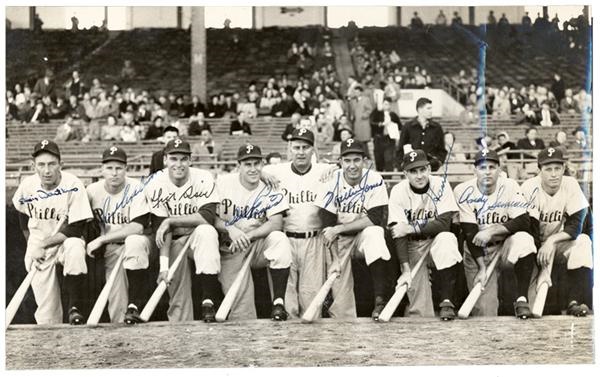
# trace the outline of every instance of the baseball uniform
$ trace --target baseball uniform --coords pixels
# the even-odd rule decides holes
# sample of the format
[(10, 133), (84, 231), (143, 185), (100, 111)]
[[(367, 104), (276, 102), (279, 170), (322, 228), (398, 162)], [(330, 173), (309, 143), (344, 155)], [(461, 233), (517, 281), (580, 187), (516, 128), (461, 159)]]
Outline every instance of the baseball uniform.
[[(217, 178), (218, 195), (220, 200), (217, 210), (218, 217), (224, 221), (226, 227), (234, 226), (244, 232), (248, 232), (261, 226), (271, 217), (278, 214), (282, 214), (289, 209), (287, 198), (282, 192), (272, 189), (260, 180), (256, 189), (250, 190), (241, 185), (239, 172), (221, 176)], [(259, 268), (268, 266), (273, 279), (274, 294), (277, 298), (277, 284), (274, 270), (286, 271), (285, 281), (281, 283), (282, 293), (280, 298), (284, 299), (287, 282), (287, 272), (292, 262), (291, 245), (285, 234), (280, 231), (274, 231), (264, 238), (253, 241), (249, 249), (242, 252), (231, 253), (228, 249), (231, 243), (228, 234), (221, 234), (221, 271), (219, 277), (224, 293), (228, 291), (232, 285), (247, 255), (252, 255), (251, 267)], [(233, 304), (228, 319), (256, 319), (257, 315), (254, 301), (254, 285), (249, 271), (243, 278), (242, 288)]]
[[(78, 276), (78, 283), (83, 283), (81, 279), (87, 272), (85, 243), (82, 238), (71, 237), (67, 238), (62, 245), (44, 249), (40, 247), (42, 241), (50, 236), (64, 214), (68, 215), (68, 225), (84, 220), (92, 218), (92, 214), (83, 183), (75, 176), (67, 172), (61, 172), (61, 178), (57, 187), (50, 191), (45, 191), (37, 174), (25, 178), (20, 184), (13, 197), (13, 204), (17, 210), (29, 218), (28, 223), (29, 236), (25, 256), (25, 266), (28, 272), (34, 260), (58, 252), (57, 263), (63, 264), (63, 276)], [(31, 284), (37, 306), (35, 317), (37, 324), (51, 324), (62, 323), (63, 315), (60, 286), (56, 275), (55, 264), (36, 273)]]

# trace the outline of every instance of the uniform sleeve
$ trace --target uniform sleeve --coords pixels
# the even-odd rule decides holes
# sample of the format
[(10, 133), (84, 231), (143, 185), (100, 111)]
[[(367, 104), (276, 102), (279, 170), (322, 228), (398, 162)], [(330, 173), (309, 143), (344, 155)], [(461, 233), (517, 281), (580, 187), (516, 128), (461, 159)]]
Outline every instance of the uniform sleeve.
[(434, 194), (441, 196), (439, 201), (436, 204), (437, 211), (438, 215), (450, 212), (458, 212), (459, 210), (456, 200), (449, 183), (446, 181), (444, 186), (439, 188), (439, 192)]
[(409, 223), (404, 210), (401, 203), (402, 195), (400, 184), (396, 184), (391, 191), (389, 199), (388, 210), (388, 225), (392, 225), (400, 223), (408, 224)]
[[(462, 223), (477, 224), (477, 220), (475, 215), (474, 208), (466, 202), (466, 200), (461, 201), (459, 199), (457, 204), (459, 212), (459, 222)], [(456, 198), (460, 198), (464, 192), (469, 186), (464, 185), (460, 185), (456, 187), (454, 194)]]
[(206, 200), (206, 203), (219, 203), (219, 196), (218, 191), (215, 180), (211, 173), (207, 172), (203, 178), (202, 188), (202, 192), (210, 193)]
[(530, 217), (539, 220), (540, 216), (539, 198), (538, 194), (539, 194), (540, 187), (534, 185), (531, 181), (525, 181), (521, 187), (521, 191), (523, 196), (525, 200), (530, 205), (527, 207), (527, 211)]
[[(511, 179), (508, 179), (505, 184), (506, 184), (505, 190), (502, 196), (504, 197), (499, 200), (509, 202), (516, 202), (525, 203), (525, 199), (521, 192), (520, 188), (517, 182)], [(527, 212), (527, 207), (520, 205), (512, 205), (507, 208), (509, 218), (514, 219), (522, 215)]]
[(389, 201), (387, 190), (386, 186), (382, 178), (378, 174), (379, 181), (375, 180), (374, 181), (368, 180), (368, 184), (373, 186), (377, 185), (367, 192), (368, 198), (365, 200), (364, 207), (367, 210), (377, 207), (383, 206), (387, 206)]
[(273, 191), (268, 194), (266, 199), (268, 208), (266, 212), (267, 218), (269, 218), (277, 214), (287, 211), (289, 208), (289, 204), (286, 196), (282, 192), (278, 191)]
[[(149, 208), (151, 214), (156, 216), (165, 218), (169, 216), (168, 210), (165, 204), (158, 201), (159, 197), (159, 193), (161, 192), (162, 186), (160, 182), (160, 176), (159, 179), (154, 180), (149, 184), (146, 187), (144, 191), (144, 195)], [(161, 195), (165, 195), (166, 190), (162, 190), (163, 194)]]
[(341, 186), (340, 180), (342, 179), (341, 176), (342, 172), (341, 169), (335, 172), (333, 178), (324, 184), (320, 185), (320, 189), (317, 195), (317, 198), (314, 204), (319, 207), (332, 213), (337, 214), (338, 212), (338, 204), (335, 199), (338, 193), (337, 187)]
[(585, 208), (589, 207), (589, 204), (584, 194), (579, 185), (575, 179), (568, 179), (568, 198), (567, 202), (566, 211), (568, 215), (572, 215), (580, 211)]
[(12, 201), (15, 208), (16, 209), (20, 212), (24, 214), (28, 214), (26, 212), (26, 205), (24, 201), (20, 199), (24, 198), (23, 197), (23, 186), (24, 182), (22, 182), (18, 187), (16, 191), (13, 196)]
[(80, 180), (76, 180), (74, 186), (77, 190), (74, 190), (65, 195), (70, 195), (68, 202), (68, 219), (69, 225), (79, 221), (91, 218), (93, 217), (91, 208), (86, 189)]
[(149, 213), (150, 209), (146, 199), (142, 192), (141, 183), (137, 182), (139, 183), (133, 187), (133, 191), (132, 193), (134, 196), (131, 202), (130, 207), (130, 219), (134, 219), (145, 215)]

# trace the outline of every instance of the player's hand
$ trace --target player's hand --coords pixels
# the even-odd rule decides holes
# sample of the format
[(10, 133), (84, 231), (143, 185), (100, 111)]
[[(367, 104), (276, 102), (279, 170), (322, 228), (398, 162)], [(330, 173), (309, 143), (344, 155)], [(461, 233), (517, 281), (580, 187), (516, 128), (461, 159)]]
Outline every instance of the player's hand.
[(341, 267), (338, 259), (336, 259), (332, 261), (330, 266), (327, 272), (327, 278), (328, 278), (336, 273), (338, 278), (341, 273)]
[(102, 237), (98, 237), (87, 244), (86, 248), (86, 252), (89, 257), (94, 258), (95, 258), (94, 251), (98, 249), (103, 245), (103, 241)]
[(274, 175), (261, 171), (261, 175), (260, 178), (262, 182), (276, 190), (279, 190), (279, 186), (280, 182)]
[(411, 286), (412, 282), (412, 278), (410, 272), (411, 271), (404, 271), (400, 276), (397, 281), (396, 290), (400, 289), (402, 285), (406, 284), (408, 290)]
[(169, 219), (165, 219), (161, 224), (158, 229), (156, 233), (156, 242), (157, 246), (160, 250), (164, 245), (165, 240), (165, 236), (170, 230), (170, 224)]
[(403, 223), (397, 223), (390, 228), (391, 233), (393, 238), (401, 238), (411, 234), (414, 233), (414, 229), (411, 225)]
[(480, 247), (484, 247), (489, 243), (490, 243), (493, 237), (493, 234), (487, 230), (481, 230), (474, 236), (473, 240), (473, 244)]
[(331, 247), (333, 243), (338, 237), (338, 232), (337, 227), (333, 226), (335, 227), (327, 227), (323, 229), (322, 234), (323, 234), (326, 247)]
[(165, 281), (165, 282), (167, 286), (171, 283), (170, 282), (168, 279), (168, 270), (164, 270), (166, 271), (159, 272), (157, 280), (157, 284), (159, 284), (162, 282), (160, 281)]
[(485, 285), (487, 274), (486, 269), (480, 269), (474, 279), (473, 284), (476, 285), (477, 285), (478, 282), (481, 283), (481, 290), (483, 291), (485, 287)]
[(541, 267), (545, 267), (549, 265), (551, 261), (553, 253), (554, 253), (555, 249), (555, 244), (552, 242), (545, 242), (541, 247), (538, 252), (537, 258), (538, 262), (538, 263)]
[(230, 226), (228, 229), (228, 233), (231, 240), (231, 244), (229, 247), (229, 251), (232, 253), (240, 252), (248, 249), (251, 244), (251, 240), (246, 233), (234, 226)]
[(336, 165), (333, 165), (323, 172), (319, 179), (319, 182), (323, 183), (328, 181), (332, 179), (334, 175), (334, 173), (340, 168)]

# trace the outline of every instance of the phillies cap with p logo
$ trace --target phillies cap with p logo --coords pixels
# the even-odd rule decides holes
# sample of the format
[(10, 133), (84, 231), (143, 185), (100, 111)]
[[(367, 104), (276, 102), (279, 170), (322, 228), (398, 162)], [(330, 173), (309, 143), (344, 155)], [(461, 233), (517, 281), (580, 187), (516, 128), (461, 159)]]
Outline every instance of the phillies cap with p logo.
[(349, 138), (341, 143), (340, 154), (342, 156), (352, 153), (357, 153), (362, 155), (365, 156), (367, 155), (365, 151), (363, 143), (359, 142), (352, 138)]
[(59, 158), (61, 157), (59, 148), (57, 144), (51, 140), (44, 139), (36, 144), (34, 147), (34, 152), (33, 150), (32, 156), (35, 157), (41, 153), (45, 153), (43, 152), (49, 153)]
[(127, 155), (125, 151), (123, 149), (116, 146), (111, 146), (111, 147), (107, 149), (103, 152), (102, 159), (102, 163), (113, 161), (121, 162), (126, 164), (127, 162)]
[(478, 166), (481, 162), (488, 161), (493, 161), (499, 164), (500, 162), (499, 157), (496, 151), (488, 149), (489, 148), (485, 148), (478, 152), (475, 158), (474, 164)]
[(256, 159), (262, 159), (263, 158), (261, 150), (258, 146), (250, 144), (246, 144), (246, 145), (241, 146), (238, 151), (237, 158), (238, 161), (241, 161), (253, 158)]
[(563, 154), (563, 150), (560, 148), (548, 147), (550, 148), (543, 149), (538, 155), (538, 164), (541, 166), (552, 163), (559, 163), (564, 164), (566, 161)]
[(179, 138), (176, 138), (168, 142), (165, 148), (165, 154), (173, 154), (178, 153), (191, 155), (192, 154), (190, 144), (187, 142)]
[(300, 127), (293, 130), (290, 140), (299, 140), (304, 141), (308, 143), (312, 146), (314, 146), (314, 142), (315, 138), (313, 132), (308, 129), (304, 127)]
[(403, 159), (403, 169), (406, 171), (419, 167), (426, 166), (430, 164), (427, 158), (426, 154), (423, 150), (417, 149), (419, 150), (414, 150), (404, 154)]

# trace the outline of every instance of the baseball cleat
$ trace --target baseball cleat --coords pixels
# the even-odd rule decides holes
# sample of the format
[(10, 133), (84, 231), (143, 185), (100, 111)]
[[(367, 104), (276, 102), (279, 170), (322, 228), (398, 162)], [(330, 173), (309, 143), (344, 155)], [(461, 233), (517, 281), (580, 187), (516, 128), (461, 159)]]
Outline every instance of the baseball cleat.
[(439, 305), (440, 309), (440, 319), (444, 321), (447, 321), (452, 320), (456, 318), (455, 308), (453, 304), (449, 301), (444, 301)]
[(84, 324), (84, 318), (83, 316), (76, 307), (72, 307), (69, 311), (69, 323), (72, 325), (80, 325)]
[(518, 318), (523, 319), (527, 319), (532, 317), (532, 315), (528, 302), (524, 301), (515, 301), (514, 304), (515, 316)]
[(586, 304), (579, 304), (575, 301), (572, 301), (569, 305), (569, 306), (567, 310), (567, 314), (572, 315), (576, 317), (586, 317), (589, 312), (590, 311)]
[(214, 322), (216, 322), (214, 305), (211, 303), (203, 303), (202, 306), (202, 320), (207, 323)]
[(371, 316), (374, 321), (378, 321), (380, 313), (382, 312), (385, 307), (386, 303), (384, 299), (383, 298), (379, 296), (375, 298), (375, 303), (374, 308), (372, 312), (372, 316)]
[(274, 305), (273, 306), (271, 316), (272, 320), (279, 321), (286, 321), (288, 316), (288, 314), (285, 309), (285, 307), (281, 304), (276, 304)]
[(125, 323), (129, 325), (133, 325), (138, 323), (142, 323), (143, 321), (137, 308), (133, 307), (128, 307), (125, 316)]

